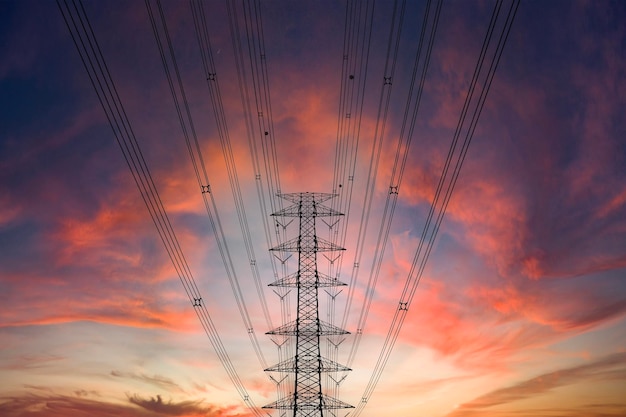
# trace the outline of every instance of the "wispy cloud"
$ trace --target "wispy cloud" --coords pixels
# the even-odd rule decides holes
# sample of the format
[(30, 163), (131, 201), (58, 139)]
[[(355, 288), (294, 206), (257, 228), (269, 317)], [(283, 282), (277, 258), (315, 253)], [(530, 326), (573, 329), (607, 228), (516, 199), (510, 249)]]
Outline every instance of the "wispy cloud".
[(83, 398), (58, 395), (32, 395), (27, 394), (20, 396), (7, 396), (0, 398), (0, 412), (3, 416), (10, 417), (78, 417), (82, 416), (107, 417), (113, 416), (126, 417), (152, 417), (155, 413), (150, 413), (143, 409), (135, 407), (100, 401)]
[(174, 416), (188, 416), (225, 417), (230, 415), (229, 411), (217, 407), (213, 407), (205, 405), (200, 401), (184, 401), (180, 402), (164, 401), (160, 395), (148, 398), (143, 398), (137, 395), (127, 397), (129, 401), (145, 410), (156, 413), (159, 415)]
[(0, 369), (12, 370), (40, 368), (43, 368), (67, 359), (68, 358), (58, 355), (52, 355), (49, 354), (45, 355), (27, 355), (17, 356), (8, 360), (4, 363), (0, 363)]
[[(617, 381), (626, 381), (626, 353), (617, 353), (604, 357), (592, 362), (543, 374), (528, 380), (522, 381), (512, 386), (496, 390), (488, 393), (460, 406), (454, 412), (449, 414), (450, 417), (460, 417), (489, 412), (489, 408), (515, 402), (549, 393), (557, 388), (582, 382)], [(618, 405), (622, 410), (626, 407), (626, 402)], [(604, 408), (611, 409), (608, 405)]]
[(26, 394), (21, 396), (8, 396), (0, 397), (0, 414), (5, 417), (82, 417), (86, 416), (95, 417), (154, 417), (161, 416), (184, 417), (221, 417), (236, 416), (243, 417), (251, 415), (237, 410), (208, 405), (200, 401), (163, 401), (160, 396), (147, 399), (135, 394), (128, 397), (128, 405), (118, 402), (108, 402), (104, 400), (85, 399), (83, 394), (77, 395), (76, 397), (52, 394), (48, 395), (38, 395)]
[(172, 379), (159, 375), (154, 375), (150, 376), (145, 374), (140, 373), (136, 373), (124, 372), (114, 370), (109, 374), (115, 377), (122, 378), (128, 378), (149, 384), (168, 391), (180, 392), (184, 392), (182, 388), (176, 383)]

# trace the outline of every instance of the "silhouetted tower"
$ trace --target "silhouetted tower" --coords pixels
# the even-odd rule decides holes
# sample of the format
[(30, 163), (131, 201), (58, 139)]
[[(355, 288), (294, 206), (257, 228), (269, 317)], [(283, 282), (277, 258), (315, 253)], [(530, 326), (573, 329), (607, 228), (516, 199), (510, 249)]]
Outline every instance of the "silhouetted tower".
[(297, 252), (299, 257), (298, 268), (296, 272), (274, 282), (270, 286), (297, 288), (297, 319), (266, 333), (269, 335), (279, 335), (295, 337), (295, 356), (265, 370), (272, 372), (294, 372), (294, 390), (287, 396), (263, 407), (282, 410), (293, 410), (292, 417), (326, 416), (330, 414), (326, 411), (353, 407), (322, 392), (322, 372), (350, 371), (350, 369), (320, 355), (320, 337), (348, 334), (347, 331), (319, 320), (318, 288), (345, 285), (337, 280), (319, 272), (317, 268), (317, 252), (338, 251), (345, 249), (316, 236), (315, 222), (317, 217), (339, 216), (343, 214), (321, 204), (323, 202), (334, 197), (334, 194), (312, 193), (301, 193), (281, 194), (280, 197), (295, 204), (271, 215), (275, 216), (299, 218), (299, 236), (272, 248), (273, 251)]

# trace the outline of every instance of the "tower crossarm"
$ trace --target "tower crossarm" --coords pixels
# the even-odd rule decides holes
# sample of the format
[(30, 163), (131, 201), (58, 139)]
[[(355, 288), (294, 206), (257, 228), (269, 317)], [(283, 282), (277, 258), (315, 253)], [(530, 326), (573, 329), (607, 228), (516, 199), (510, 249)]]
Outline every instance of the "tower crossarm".
[[(318, 288), (325, 287), (346, 286), (347, 284), (338, 280), (338, 279), (329, 276), (318, 271), (316, 276), (315, 283)], [(286, 287), (296, 287), (301, 284), (298, 279), (300, 271), (294, 273), (270, 283), (269, 286)]]

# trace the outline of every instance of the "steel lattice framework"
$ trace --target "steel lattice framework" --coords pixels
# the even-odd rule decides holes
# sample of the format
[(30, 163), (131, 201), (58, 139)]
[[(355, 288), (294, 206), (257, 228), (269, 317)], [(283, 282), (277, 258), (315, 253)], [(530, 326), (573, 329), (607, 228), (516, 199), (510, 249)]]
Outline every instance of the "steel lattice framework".
[(326, 411), (353, 407), (322, 392), (322, 372), (350, 371), (350, 369), (321, 356), (320, 345), (320, 337), (348, 334), (347, 331), (319, 319), (318, 288), (345, 285), (337, 280), (321, 273), (317, 269), (317, 252), (343, 251), (345, 249), (316, 236), (315, 222), (317, 217), (341, 216), (342, 214), (320, 203), (332, 198), (336, 194), (314, 193), (305, 193), (279, 194), (280, 197), (294, 204), (271, 215), (274, 216), (299, 218), (299, 236), (270, 249), (275, 251), (297, 252), (299, 257), (297, 272), (274, 282), (269, 286), (275, 286), (297, 288), (297, 313), (296, 320), (269, 331), (267, 335), (278, 335), (295, 337), (296, 344), (295, 356), (267, 369), (268, 372), (290, 372), (295, 374), (294, 391), (284, 398), (263, 407), (267, 408), (293, 411), (292, 417), (308, 417), (328, 415)]

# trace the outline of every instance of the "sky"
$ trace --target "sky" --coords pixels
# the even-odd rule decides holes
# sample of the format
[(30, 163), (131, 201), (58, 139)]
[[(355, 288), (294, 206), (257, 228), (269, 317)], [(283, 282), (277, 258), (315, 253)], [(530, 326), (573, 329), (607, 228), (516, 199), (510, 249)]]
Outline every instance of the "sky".
[[(367, 416), (497, 417), (626, 416), (626, 4), (618, 1), (525, 1), (521, 2), (434, 244), (388, 361), (361, 414)], [(0, 1), (0, 415), (8, 417), (66, 417), (251, 416), (201, 326), (139, 191), (55, 1)], [(247, 131), (226, 2), (208, 1), (205, 11), (234, 165), (266, 303), (275, 327), (282, 321), (281, 307), (296, 308), (293, 292), (282, 301), (268, 284), (274, 281), (273, 258), (262, 225), (272, 212), (258, 200), (257, 183), (268, 185), (266, 171), (255, 168), (252, 150), (263, 140), (273, 140), (282, 192), (335, 192), (343, 199), (352, 181), (351, 207), (343, 218), (347, 232), (339, 268), (321, 256), (318, 267), (352, 283), (335, 297), (337, 324), (349, 304), (345, 328), (352, 333), (340, 344), (337, 362), (346, 363), (357, 333), (360, 307), (367, 302), (367, 290), (399, 142), (426, 3), (407, 2), (392, 82), (385, 84), (385, 62), (394, 4), (388, 1), (375, 2), (367, 64), (342, 73), (346, 2), (262, 2), (261, 9), (273, 126), (270, 139)], [(163, 204), (221, 341), (252, 401), (259, 406), (274, 402), (280, 389), (258, 361), (240, 313), (192, 165), (144, 2), (85, 2), (84, 8)], [(443, 1), (422, 94), (410, 145), (401, 145), (408, 157), (368, 314), (351, 368), (338, 387), (341, 401), (359, 405), (398, 308), (422, 234), (494, 7), (494, 1)], [(214, 198), (242, 296), (264, 356), (271, 365), (279, 360), (277, 345), (270, 338), (239, 218), (188, 2), (164, 0), (163, 10)], [(337, 146), (341, 91), (351, 82), (363, 83), (363, 110), (353, 177), (340, 176), (341, 189), (332, 187)], [(381, 143), (370, 213), (357, 272), (353, 273), (373, 144)], [(383, 130), (378, 105), (389, 91), (388, 112)], [(325, 320), (331, 304), (321, 292), (321, 316)], [(243, 23), (237, 36), (248, 60)], [(288, 238), (297, 233), (297, 221), (285, 228)], [(293, 259), (285, 264), (291, 273), (297, 265)]]

